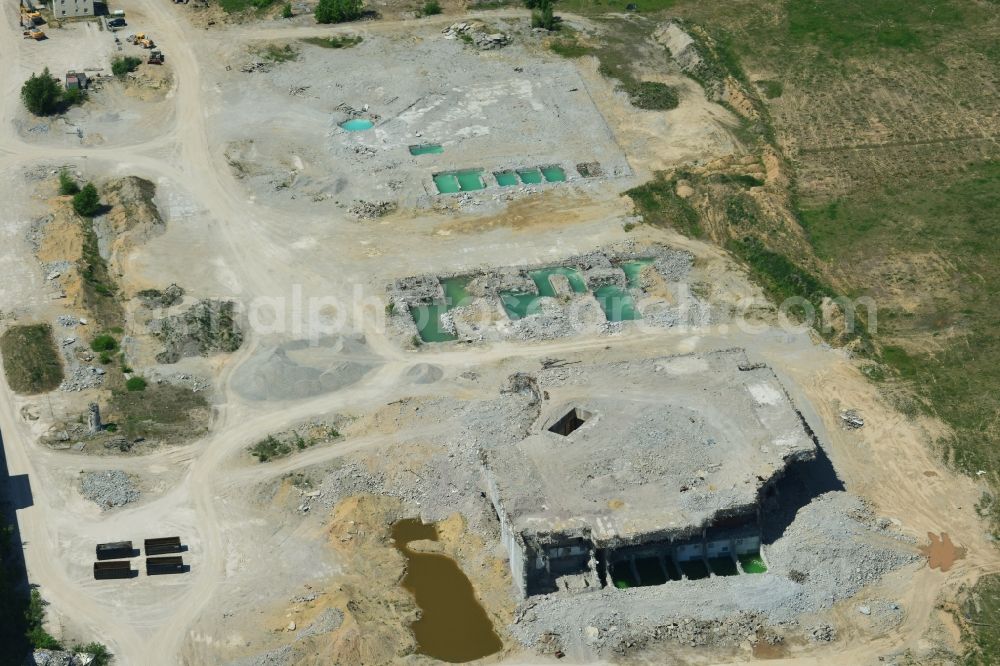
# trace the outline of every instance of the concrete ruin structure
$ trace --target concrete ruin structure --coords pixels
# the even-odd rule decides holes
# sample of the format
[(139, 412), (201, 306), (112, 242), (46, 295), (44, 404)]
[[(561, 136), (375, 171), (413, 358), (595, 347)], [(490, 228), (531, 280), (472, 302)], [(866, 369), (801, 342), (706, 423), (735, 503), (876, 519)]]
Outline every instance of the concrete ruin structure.
[(489, 497), (497, 513), (514, 580), (524, 596), (567, 590), (596, 590), (603, 587), (659, 584), (673, 580), (742, 573), (746, 557), (760, 557), (760, 504), (790, 464), (816, 457), (815, 438), (774, 373), (766, 365), (748, 362), (743, 349), (587, 366), (553, 367), (519, 379), (520, 386), (537, 394), (537, 418), (516, 446), (485, 447), (479, 452)]
[(95, 434), (102, 430), (102, 424), (99, 406), (97, 403), (90, 403), (88, 409), (88, 433)]

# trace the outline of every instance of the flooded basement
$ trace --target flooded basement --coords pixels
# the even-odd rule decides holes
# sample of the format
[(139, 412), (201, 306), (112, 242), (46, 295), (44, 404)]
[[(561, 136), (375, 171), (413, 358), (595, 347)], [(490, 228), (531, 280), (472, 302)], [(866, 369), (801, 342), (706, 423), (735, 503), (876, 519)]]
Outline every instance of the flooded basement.
[(417, 643), (419, 653), (448, 663), (461, 663), (481, 658), (500, 651), (502, 644), (487, 614), (476, 598), (472, 585), (454, 560), (441, 554), (416, 552), (407, 547), (410, 542), (420, 540), (437, 540), (437, 531), (433, 524), (425, 525), (418, 519), (404, 519), (393, 524), (392, 535), (395, 546), (406, 558), (407, 568), (401, 585), (414, 596), (422, 615), (411, 627)]

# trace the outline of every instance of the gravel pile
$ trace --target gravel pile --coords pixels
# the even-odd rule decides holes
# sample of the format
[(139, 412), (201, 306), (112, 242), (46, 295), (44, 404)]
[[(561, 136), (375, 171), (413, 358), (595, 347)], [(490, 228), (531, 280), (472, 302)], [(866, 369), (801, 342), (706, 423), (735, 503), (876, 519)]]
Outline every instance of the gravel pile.
[(123, 470), (105, 470), (107, 471), (92, 472), (84, 474), (81, 483), (81, 492), (84, 497), (96, 503), (105, 510), (125, 505), (138, 500), (141, 493), (136, 489), (128, 475)]
[(336, 608), (328, 608), (323, 611), (309, 626), (298, 632), (296, 639), (300, 640), (314, 636), (329, 633), (339, 628), (343, 621), (343, 615), (342, 611)]
[(59, 386), (59, 390), (69, 392), (77, 392), (102, 386), (106, 372), (103, 368), (92, 366), (78, 366), (67, 376)]

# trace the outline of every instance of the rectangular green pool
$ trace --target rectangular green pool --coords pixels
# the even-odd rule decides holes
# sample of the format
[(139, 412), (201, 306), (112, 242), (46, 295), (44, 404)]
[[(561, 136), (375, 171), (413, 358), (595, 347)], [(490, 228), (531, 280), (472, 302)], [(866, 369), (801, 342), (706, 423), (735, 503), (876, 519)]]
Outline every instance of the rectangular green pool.
[(455, 174), (450, 172), (433, 175), (433, 180), (440, 194), (449, 194), (459, 192), (461, 189), (459, 181)]
[(654, 262), (653, 258), (644, 258), (623, 263), (621, 267), (625, 273), (630, 287), (638, 287), (642, 271), (644, 267)]
[(470, 281), (470, 277), (457, 277), (446, 279), (441, 281), (445, 296), (445, 304), (447, 310), (466, 305), (471, 301), (471, 297), (467, 291), (467, 287)]
[(594, 295), (603, 310), (608, 321), (614, 322), (640, 319), (640, 315), (635, 306), (634, 300), (630, 294), (615, 285), (609, 284), (601, 287), (594, 291)]
[(540, 312), (539, 296), (537, 294), (528, 292), (501, 292), (500, 295), (502, 303), (507, 314), (510, 319), (515, 320), (522, 319), (530, 315)]
[(709, 564), (712, 572), (719, 576), (731, 576), (739, 574), (735, 562), (731, 557), (709, 558)]
[(413, 145), (409, 146), (409, 151), (411, 155), (416, 156), (430, 154), (440, 154), (444, 152), (443, 146), (439, 144), (422, 144), (420, 145)]
[(441, 315), (448, 310), (445, 304), (430, 304), (410, 307), (410, 313), (417, 327), (420, 339), (425, 342), (436, 342), (455, 341), (457, 337), (441, 327)]
[(480, 190), (485, 188), (485, 182), (483, 181), (481, 169), (469, 169), (465, 170), (452, 172), (444, 172), (434, 175), (433, 179), (440, 194), (448, 194), (460, 192)]
[(541, 167), (541, 172), (547, 182), (564, 182), (566, 179), (565, 171), (558, 165), (551, 165), (549, 166)]
[(690, 560), (692, 561), (681, 562), (680, 567), (683, 574), (690, 580), (696, 580), (709, 577), (709, 572), (704, 563), (700, 560)]
[(740, 565), (745, 573), (750, 574), (757, 574), (767, 572), (767, 567), (762, 558), (759, 554), (748, 554), (739, 556)]
[(535, 283), (539, 291), (539, 295), (543, 296), (554, 297), (556, 294), (549, 278), (553, 275), (559, 274), (566, 276), (574, 292), (579, 293), (585, 293), (587, 289), (585, 281), (583, 277), (578, 270), (570, 267), (561, 266), (559, 267), (552, 267), (529, 272), (529, 275)]
[(495, 172), (493, 174), (499, 186), (502, 187), (516, 186), (518, 183), (517, 175), (512, 171), (506, 170)]
[(517, 170), (517, 174), (523, 184), (542, 184), (543, 178), (541, 171), (537, 168), (532, 168), (530, 169), (525, 169)]

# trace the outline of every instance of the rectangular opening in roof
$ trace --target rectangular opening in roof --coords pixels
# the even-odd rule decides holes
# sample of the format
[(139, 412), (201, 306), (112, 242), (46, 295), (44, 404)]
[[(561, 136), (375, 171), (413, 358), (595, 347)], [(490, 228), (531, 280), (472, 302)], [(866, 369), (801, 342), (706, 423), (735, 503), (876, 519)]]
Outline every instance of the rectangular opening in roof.
[(567, 436), (582, 426), (592, 415), (588, 412), (577, 408), (573, 408), (551, 426), (549, 427), (549, 431), (563, 436)]

